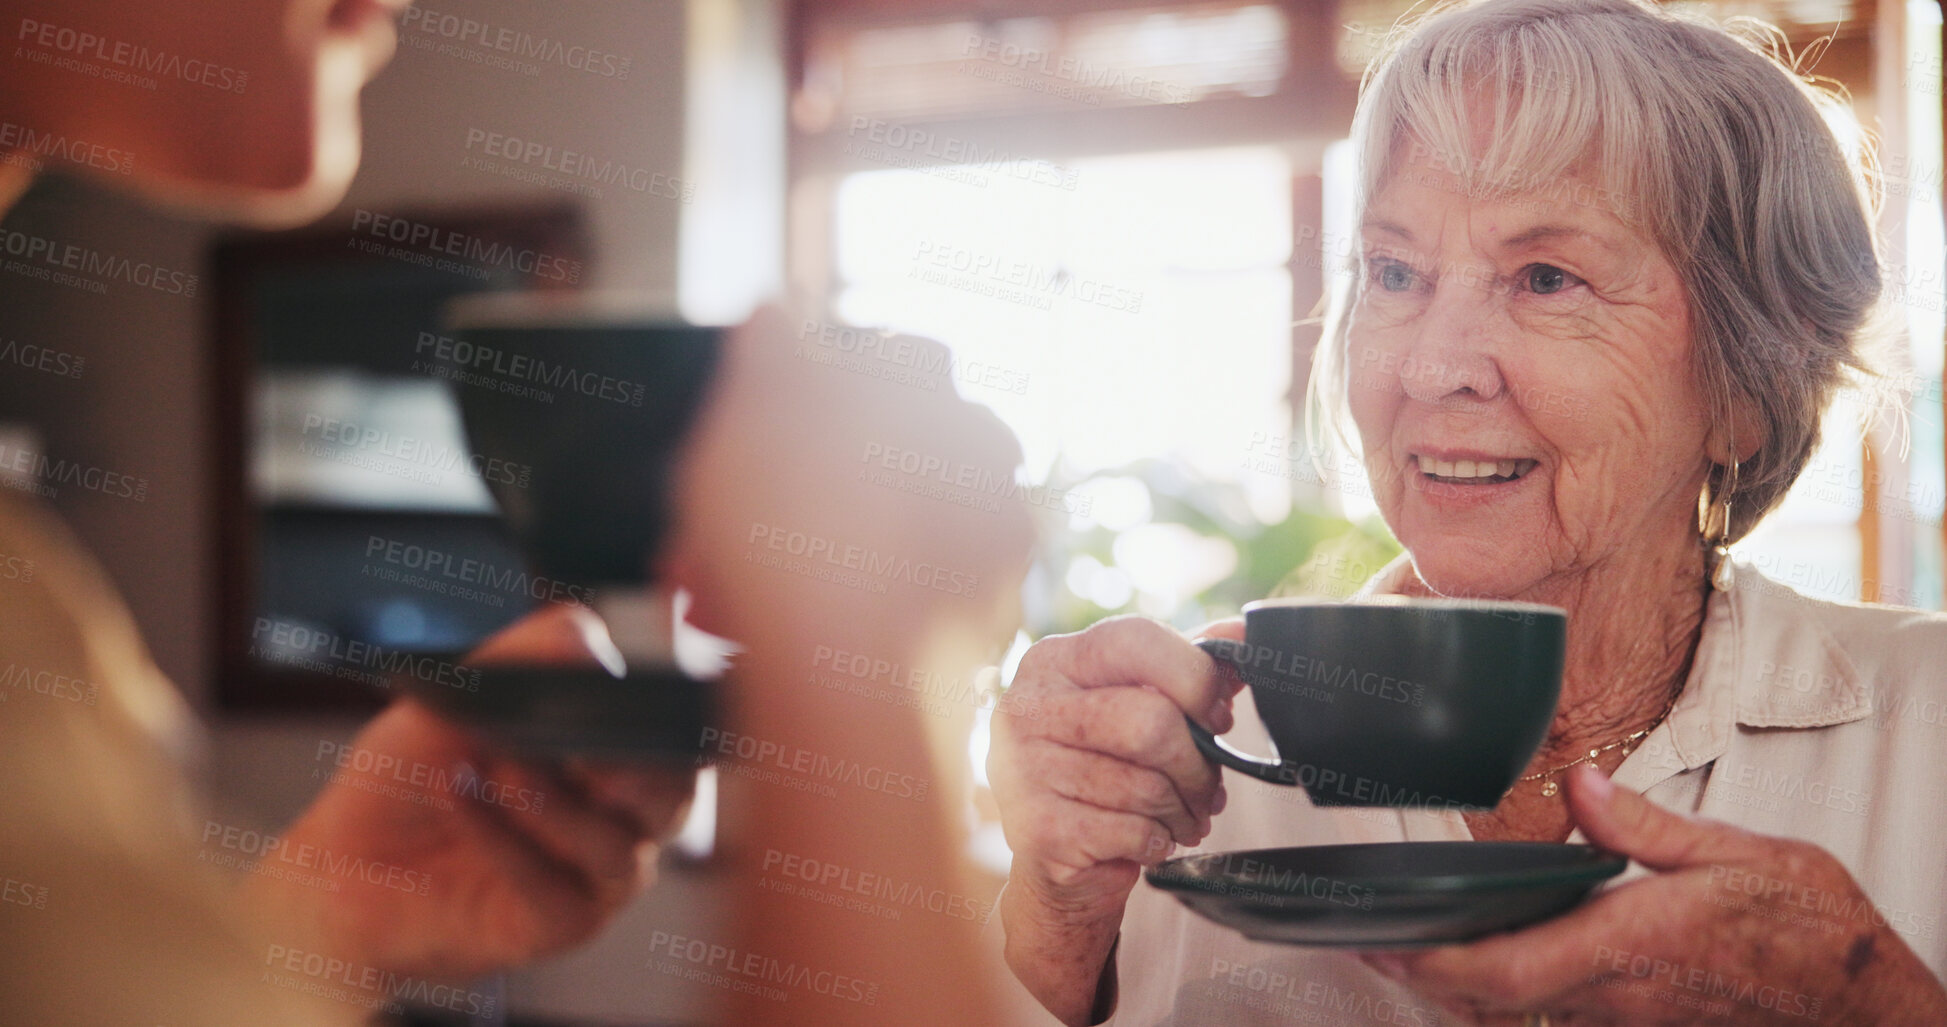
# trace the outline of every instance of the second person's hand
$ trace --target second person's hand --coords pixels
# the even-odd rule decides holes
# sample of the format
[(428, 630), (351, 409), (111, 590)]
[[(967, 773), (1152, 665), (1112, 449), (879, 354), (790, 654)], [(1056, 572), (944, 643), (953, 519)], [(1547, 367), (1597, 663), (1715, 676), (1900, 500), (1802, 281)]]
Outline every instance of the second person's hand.
[[(558, 953), (593, 936), (652, 880), (660, 843), (679, 824), (691, 800), (696, 768), (689, 765), (630, 767), (523, 760), (504, 753), (413, 700), (400, 700), (378, 716), (330, 761), (329, 784), (281, 840), (281, 852), (317, 852), (319, 865), (363, 869), (327, 875), (329, 890), (259, 875), (248, 890), (279, 946), (314, 949), (363, 973), (438, 981), (460, 982)], [(577, 607), (547, 606), (495, 635), (467, 659), (469, 665), (599, 666), (593, 652), (606, 641), (599, 619)]]

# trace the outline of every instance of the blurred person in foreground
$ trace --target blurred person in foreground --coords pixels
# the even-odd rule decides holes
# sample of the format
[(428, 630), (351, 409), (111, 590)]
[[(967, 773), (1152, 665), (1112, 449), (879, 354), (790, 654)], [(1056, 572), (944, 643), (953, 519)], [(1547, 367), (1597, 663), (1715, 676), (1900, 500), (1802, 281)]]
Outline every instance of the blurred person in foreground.
[[(1152, 621), (1121, 617), (1032, 647), (1013, 685), (1045, 715), (997, 718), (990, 768), (1015, 862), (1001, 905), (1010, 968), (1065, 1024), (1448, 1023), (1587, 1025), (1723, 1023), (1945, 1024), (1947, 776), (1933, 711), (1947, 695), (1947, 617), (1913, 610), (1810, 601), (1726, 553), (1782, 499), (1815, 450), (1822, 416), (1863, 357), (1882, 278), (1868, 198), (1807, 82), (1752, 43), (1666, 9), (1629, 0), (1490, 0), (1438, 6), (1400, 34), (1366, 78), (1352, 135), (1359, 159), (1354, 280), (1320, 348), (1313, 384), (1350, 415), (1379, 510), (1405, 550), (1363, 593), (1527, 600), (1568, 610), (1568, 658), (1557, 716), (1523, 777), (1492, 811), (1318, 809), (1301, 793), (1220, 772), (1194, 748), (1182, 716), (1263, 746), (1263, 730), (1232, 700), (1238, 684), (1180, 634)], [(1250, 942), (1137, 881), (1178, 845), (1221, 851), (1336, 842), (1586, 841), (1634, 860), (1631, 871), (1574, 911), (1523, 930), (1424, 951), (1355, 955)], [(1239, 621), (1205, 630), (1242, 638)]]
[[(476, 1014), (495, 1012), (453, 985), (560, 951), (592, 936), (652, 876), (658, 842), (681, 819), (694, 773), (509, 760), (411, 701), (396, 702), (361, 732), (354, 747), (547, 795), (538, 813), (469, 800), (446, 810), (385, 795), (355, 769), (338, 775), (280, 840), (285, 851), (322, 851), (415, 874), (423, 894), (349, 877), (329, 890), (258, 874), (240, 889), (197, 858), (188, 828), (199, 804), (165, 745), (186, 716), (179, 696), (155, 668), (109, 580), (48, 509), (0, 491), (0, 661), (89, 696), (80, 703), (23, 688), (0, 698), (0, 875), (10, 899), (0, 906), (0, 1006), (8, 1023), (238, 1025), (355, 1022), (401, 996)], [(881, 705), (839, 718), (791, 693), (767, 703), (741, 699), (739, 689), (805, 693), (803, 664), (819, 646), (852, 640), (914, 663), (968, 657), (1011, 624), (1006, 597), (1025, 569), (1027, 526), (1019, 511), (979, 523), (885, 491), (831, 482), (856, 473), (859, 441), (904, 440), (1005, 470), (1019, 454), (994, 419), (954, 400), (921, 407), (840, 375), (806, 386), (783, 338), (796, 327), (774, 313), (729, 336), (722, 374), (682, 472), (676, 540), (663, 553), (669, 579), (694, 591), (698, 626), (740, 641), (748, 651), (726, 698), (735, 725), (846, 753), (873, 746), (885, 763), (925, 771), (937, 755), (916, 715)], [(0, 63), (0, 116), (16, 127), (142, 155), (132, 175), (114, 177), (162, 204), (263, 227), (297, 225), (328, 211), (345, 192), (359, 160), (358, 92), (391, 56), (402, 0), (207, 0), (177, 5), (8, 2), (0, 10), (21, 40), (94, 38), (248, 71), (245, 89), (135, 88), (17, 57)], [(791, 1005), (795, 1022), (895, 1021), (942, 1007), (985, 1018), (985, 986), (968, 958), (973, 929), (864, 932), (784, 914), (788, 936), (726, 925), (723, 940), (757, 939), (777, 959), (839, 949), (883, 979), (906, 966), (872, 1010)], [(921, 559), (943, 548), (985, 576), (978, 603), (842, 596), (756, 569), (738, 548), (757, 522), (831, 531), (875, 523)], [(726, 811), (727, 866), (748, 869), (758, 859), (739, 822), (763, 823), (767, 842), (800, 848), (876, 841), (890, 873), (952, 877), (956, 811), (946, 796), (892, 818), (873, 808), (816, 811), (774, 788)], [(491, 639), (467, 661), (595, 665), (613, 650), (601, 622), (581, 608), (555, 607), (530, 615)], [(32, 159), (16, 150), (0, 166), (0, 206), (12, 206), (30, 182)], [(744, 466), (751, 452), (791, 468), (782, 474)], [(738, 1011), (739, 996), (724, 996), (725, 1018), (752, 1021)]]

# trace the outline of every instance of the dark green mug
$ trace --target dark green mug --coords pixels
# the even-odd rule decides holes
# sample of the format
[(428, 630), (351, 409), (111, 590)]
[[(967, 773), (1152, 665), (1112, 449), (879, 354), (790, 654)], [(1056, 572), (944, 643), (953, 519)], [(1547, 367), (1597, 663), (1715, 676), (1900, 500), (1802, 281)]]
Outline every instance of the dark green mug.
[(1280, 758), (1264, 759), (1245, 754), (1190, 720), (1192, 737), (1207, 758), (1271, 783), (1302, 786), (1316, 805), (1486, 809), (1497, 805), (1543, 742), (1559, 699), (1566, 643), (1566, 613), (1559, 608), (1508, 601), (1379, 597), (1355, 602), (1270, 600), (1245, 605), (1246, 640), (1202, 639), (1197, 645), (1236, 670), (1246, 685)]

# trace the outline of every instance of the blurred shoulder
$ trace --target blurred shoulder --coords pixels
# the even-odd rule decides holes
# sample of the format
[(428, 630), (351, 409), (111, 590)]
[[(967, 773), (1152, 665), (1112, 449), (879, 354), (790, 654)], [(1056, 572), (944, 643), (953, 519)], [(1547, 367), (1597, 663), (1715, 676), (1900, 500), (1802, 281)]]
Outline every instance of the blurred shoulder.
[(195, 735), (192, 717), (182, 697), (155, 666), (131, 616), (105, 571), (52, 510), (38, 501), (0, 491), (0, 701), (23, 699), (0, 725), (16, 738), (43, 719), (28, 712), (88, 711), (82, 722), (121, 738), (131, 728), (172, 750), (188, 744)]

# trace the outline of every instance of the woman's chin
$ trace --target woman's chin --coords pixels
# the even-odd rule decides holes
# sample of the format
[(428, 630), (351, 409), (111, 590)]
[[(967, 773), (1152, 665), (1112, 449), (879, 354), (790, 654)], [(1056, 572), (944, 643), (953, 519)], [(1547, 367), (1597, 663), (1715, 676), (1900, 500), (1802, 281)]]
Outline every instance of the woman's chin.
[(1458, 598), (1509, 598), (1524, 595), (1541, 575), (1525, 570), (1518, 559), (1510, 560), (1504, 551), (1497, 558), (1480, 554), (1448, 552), (1438, 548), (1419, 547), (1410, 550), (1416, 574), (1429, 589), (1439, 595)]
[(301, 174), (221, 181), (193, 175), (153, 177), (133, 183), (134, 188), (158, 205), (201, 218), (266, 230), (298, 227), (314, 221), (331, 211), (347, 192), (356, 165), (335, 161), (315, 164)]
[(236, 197), (225, 210), (217, 212), (227, 220), (261, 229), (280, 229), (298, 227), (314, 222), (332, 210), (344, 197), (349, 185), (349, 180), (314, 179), (299, 187), (283, 190), (256, 191)]

